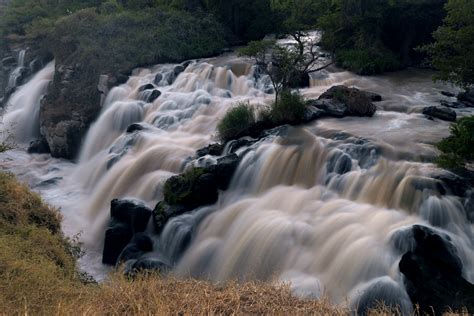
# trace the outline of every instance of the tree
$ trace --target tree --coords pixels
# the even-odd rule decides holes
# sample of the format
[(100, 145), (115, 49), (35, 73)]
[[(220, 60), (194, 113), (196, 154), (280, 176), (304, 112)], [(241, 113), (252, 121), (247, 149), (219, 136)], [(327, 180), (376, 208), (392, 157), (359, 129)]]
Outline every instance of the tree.
[(436, 30), (433, 35), (435, 42), (422, 48), (430, 56), (432, 63), (440, 72), (435, 78), (440, 80), (447, 81), (465, 88), (468, 88), (474, 85), (474, 47), (474, 1), (470, 0), (449, 0), (445, 7), (447, 14), (443, 25)]
[(252, 58), (259, 69), (269, 76), (275, 92), (275, 101), (278, 102), (281, 93), (295, 87), (301, 86), (302, 78), (309, 78), (310, 74), (321, 70), (330, 66), (333, 62), (327, 62), (322, 65), (320, 63), (324, 55), (319, 52), (317, 40), (306, 32), (298, 31), (292, 31), (289, 35), (294, 41), (287, 45), (279, 45), (276, 41), (272, 40), (253, 41), (239, 51), (240, 55)]

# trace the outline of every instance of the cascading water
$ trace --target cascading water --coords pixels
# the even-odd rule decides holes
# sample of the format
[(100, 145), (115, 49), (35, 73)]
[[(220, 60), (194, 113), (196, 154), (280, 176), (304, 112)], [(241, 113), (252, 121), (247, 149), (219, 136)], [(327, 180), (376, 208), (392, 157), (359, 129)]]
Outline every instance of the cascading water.
[[(347, 298), (355, 302), (361, 296), (379, 298), (382, 293), (409, 313), (411, 304), (403, 286), (398, 266), (401, 255), (412, 247), (408, 229), (415, 224), (425, 225), (450, 237), (463, 263), (465, 279), (474, 281), (473, 225), (467, 220), (464, 208), (457, 197), (440, 193), (440, 182), (430, 175), (441, 171), (426, 161), (437, 153), (432, 144), (448, 134), (448, 123), (426, 120), (420, 113), (420, 107), (433, 104), (443, 98), (439, 92), (450, 87), (432, 83), (429, 72), (411, 70), (386, 76), (366, 78), (332, 69), (320, 73), (311, 80), (312, 87), (302, 91), (307, 98), (316, 97), (333, 84), (345, 84), (380, 93), (385, 97), (373, 118), (322, 119), (302, 127), (280, 127), (267, 137), (237, 151), (242, 160), (228, 190), (221, 193), (217, 203), (172, 219), (155, 239), (154, 251), (148, 255), (173, 265), (174, 274), (219, 280), (234, 279), (258, 279), (270, 282), (289, 281), (295, 293), (307, 297), (329, 296), (334, 302), (344, 303)], [(271, 103), (268, 81), (246, 62), (231, 55), (186, 64), (185, 70), (176, 77), (176, 65), (164, 65), (136, 71), (126, 84), (113, 88), (104, 102), (102, 113), (87, 135), (77, 165), (39, 155), (29, 156), (19, 151), (11, 151), (4, 167), (15, 172), (34, 186), (52, 203), (61, 207), (65, 215), (64, 229), (70, 235), (82, 230), (88, 253), (82, 262), (84, 268), (100, 278), (104, 273), (100, 260), (105, 225), (108, 221), (110, 200), (119, 197), (137, 197), (152, 207), (163, 198), (162, 185), (168, 177), (184, 170), (188, 165), (202, 163), (192, 160), (196, 150), (214, 141), (215, 126), (228, 109), (238, 101), (248, 101), (255, 106)], [(146, 101), (149, 95), (140, 88), (152, 82), (162, 95), (151, 103)], [(206, 156), (204, 160), (212, 163), (217, 157)]]
[(17, 90), (9, 99), (6, 104), (6, 110), (3, 119), (3, 129), (9, 132), (13, 133), (16, 142), (21, 143), (25, 143), (39, 136), (39, 119), (40, 103), (47, 90), (48, 85), (52, 79), (54, 74), (54, 62), (50, 62), (45, 68), (40, 71), (28, 82)]

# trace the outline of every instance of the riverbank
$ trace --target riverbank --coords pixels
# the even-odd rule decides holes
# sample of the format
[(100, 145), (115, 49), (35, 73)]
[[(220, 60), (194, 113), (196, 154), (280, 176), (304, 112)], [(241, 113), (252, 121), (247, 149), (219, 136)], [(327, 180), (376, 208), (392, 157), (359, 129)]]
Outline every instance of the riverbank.
[(129, 315), (146, 314), (160, 314), (256, 314), (311, 313), (341, 315), (346, 314), (346, 310), (332, 305), (324, 300), (301, 300), (291, 295), (290, 287), (286, 285), (276, 286), (256, 282), (240, 284), (233, 282), (218, 284), (190, 279), (163, 278), (156, 274), (151, 274), (140, 276), (133, 280), (126, 279), (121, 273), (112, 273), (106, 282), (99, 285), (81, 276), (75, 269), (75, 260), (79, 249), (63, 236), (60, 230), (60, 215), (57, 210), (45, 204), (37, 194), (32, 192), (8, 173), (0, 172), (0, 304), (2, 313), (11, 314), (58, 314), (63, 315), (78, 314), (87, 315), (110, 314), (125, 314)]

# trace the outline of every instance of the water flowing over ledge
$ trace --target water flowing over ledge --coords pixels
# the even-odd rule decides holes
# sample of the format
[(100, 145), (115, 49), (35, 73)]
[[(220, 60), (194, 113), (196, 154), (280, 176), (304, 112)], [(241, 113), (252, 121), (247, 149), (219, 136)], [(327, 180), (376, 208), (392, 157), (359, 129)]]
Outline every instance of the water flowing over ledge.
[[(439, 92), (450, 87), (432, 83), (429, 72), (413, 70), (377, 77), (360, 77), (333, 68), (312, 78), (311, 87), (302, 91), (307, 98), (318, 96), (332, 85), (342, 84), (381, 93), (384, 98), (373, 118), (322, 119), (304, 126), (278, 128), (274, 134), (238, 151), (242, 159), (229, 189), (221, 194), (217, 203), (172, 219), (159, 236), (154, 236), (154, 251), (147, 255), (170, 264), (177, 275), (223, 280), (230, 279), (259, 279), (267, 281), (290, 281), (295, 293), (307, 297), (327, 295), (336, 303), (343, 303), (347, 297), (356, 300), (360, 293), (385, 292), (408, 312), (412, 309), (397, 266), (401, 255), (413, 247), (410, 227), (416, 224), (427, 226), (451, 239), (463, 264), (463, 275), (469, 282), (474, 282), (474, 258), (473, 227), (459, 198), (440, 189), (442, 183), (433, 176), (442, 172), (428, 161), (437, 154), (432, 145), (448, 134), (448, 122), (427, 120), (420, 112), (423, 106), (431, 105), (445, 98)], [(271, 103), (269, 81), (245, 61), (231, 55), (179, 65), (161, 65), (148, 69), (137, 69), (126, 84), (113, 88), (105, 100), (100, 116), (88, 132), (77, 164), (51, 158), (47, 155), (28, 155), (20, 149), (1, 155), (2, 167), (15, 173), (37, 190), (51, 203), (60, 207), (65, 215), (64, 230), (71, 236), (81, 231), (87, 254), (81, 261), (82, 268), (101, 279), (107, 271), (100, 262), (105, 227), (109, 219), (110, 199), (121, 197), (139, 198), (151, 207), (163, 198), (163, 185), (166, 179), (192, 165), (212, 163), (218, 157), (208, 156), (193, 162), (195, 151), (213, 142), (216, 125), (229, 108), (238, 101), (248, 101), (256, 107)], [(13, 129), (19, 142), (25, 142), (37, 136), (37, 128), (27, 132), (26, 126), (34, 126), (40, 98), (55, 66), (50, 64), (12, 96), (5, 120), (19, 123)], [(153, 89), (161, 91), (159, 97), (148, 103)], [(20, 96), (28, 96), (27, 101), (20, 101)], [(457, 112), (462, 116), (472, 112)], [(151, 83), (150, 89), (142, 88)]]

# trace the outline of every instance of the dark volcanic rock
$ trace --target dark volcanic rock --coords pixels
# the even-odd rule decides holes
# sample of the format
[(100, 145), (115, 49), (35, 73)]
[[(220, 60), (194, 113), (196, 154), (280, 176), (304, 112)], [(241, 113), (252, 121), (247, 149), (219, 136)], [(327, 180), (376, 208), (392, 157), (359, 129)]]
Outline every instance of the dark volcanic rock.
[(131, 227), (132, 227), (134, 233), (139, 232), (143, 232), (146, 228), (148, 222), (151, 215), (152, 210), (140, 201), (128, 199), (115, 199), (111, 201), (111, 218), (119, 221), (120, 222), (125, 223)]
[(31, 154), (32, 153), (41, 154), (46, 153), (50, 153), (50, 149), (48, 144), (46, 140), (44, 139), (40, 139), (30, 142), (27, 152)]
[(433, 106), (428, 106), (430, 107), (425, 107), (422, 112), (425, 115), (429, 117), (434, 117), (442, 120), (449, 121), (455, 121), (456, 119), (456, 112), (452, 109)]
[(115, 265), (120, 254), (130, 241), (133, 235), (131, 227), (123, 223), (116, 221), (112, 221), (107, 229), (105, 233), (104, 245), (102, 259), (102, 263), (111, 265)]
[(426, 227), (415, 225), (412, 230), (415, 244), (414, 249), (404, 254), (399, 264), (400, 271), (404, 274), (406, 288), (412, 302), (419, 305), (422, 313), (435, 314), (441, 314), (449, 308), (459, 311), (466, 307), (469, 313), (474, 313), (474, 285), (465, 280), (462, 276), (462, 263), (455, 248), (447, 236), (441, 236), (430, 229)]
[(152, 210), (147, 207), (142, 203), (136, 200), (114, 199), (111, 203), (111, 220), (105, 234), (102, 263), (115, 265), (119, 256), (127, 245), (131, 240), (133, 235), (144, 231), (145, 230), (152, 212)]
[(453, 97), (457, 96), (455, 94), (448, 91), (441, 91), (441, 94), (448, 97)]
[(124, 273), (130, 277), (134, 277), (140, 272), (145, 271), (149, 271), (158, 272), (162, 274), (165, 274), (171, 270), (171, 266), (164, 262), (158, 259), (154, 258), (149, 258), (145, 257), (137, 260), (129, 260), (126, 265)]
[(236, 154), (231, 154), (218, 159), (216, 164), (208, 166), (205, 170), (209, 173), (215, 176), (217, 184), (219, 189), (226, 190), (229, 185), (233, 175), (238, 166), (240, 159)]
[(202, 157), (208, 155), (216, 156), (220, 156), (222, 153), (224, 149), (225, 145), (223, 144), (218, 143), (214, 143), (212, 144), (211, 144), (206, 147), (199, 149), (196, 153), (196, 157)]
[(368, 93), (354, 88), (350, 88), (341, 85), (339, 86), (333, 86), (321, 95), (318, 100), (312, 100), (308, 102), (310, 106), (313, 106), (324, 111), (326, 115), (335, 117), (354, 116), (373, 116), (376, 111), (376, 106), (371, 102), (374, 100), (381, 100), (381, 96), (372, 93)]
[(130, 125), (129, 125), (126, 130), (126, 133), (132, 133), (138, 131), (140, 131), (146, 129), (146, 127), (142, 124), (138, 123), (134, 123)]
[(144, 255), (144, 254), (153, 250), (153, 241), (146, 234), (142, 233), (138, 233), (133, 236), (130, 242), (123, 250), (120, 254), (117, 260), (117, 264), (130, 260), (134, 259), (138, 259)]
[(144, 85), (143, 85), (140, 87), (139, 87), (138, 91), (141, 92), (147, 90), (151, 90), (155, 88), (155, 86), (153, 84), (149, 83)]
[(182, 174), (170, 178), (165, 182), (164, 191), (165, 201), (171, 205), (183, 205), (191, 209), (204, 205), (216, 203), (218, 196), (218, 184), (215, 176), (207, 172), (202, 168), (194, 168)]
[(154, 89), (148, 96), (146, 100), (145, 101), (149, 103), (151, 103), (155, 101), (161, 94), (160, 90)]
[(155, 207), (153, 211), (153, 220), (155, 225), (155, 229), (159, 234), (164, 227), (168, 221), (168, 220), (172, 218), (183, 214), (192, 210), (188, 207), (181, 205), (170, 205), (164, 201), (160, 201)]

